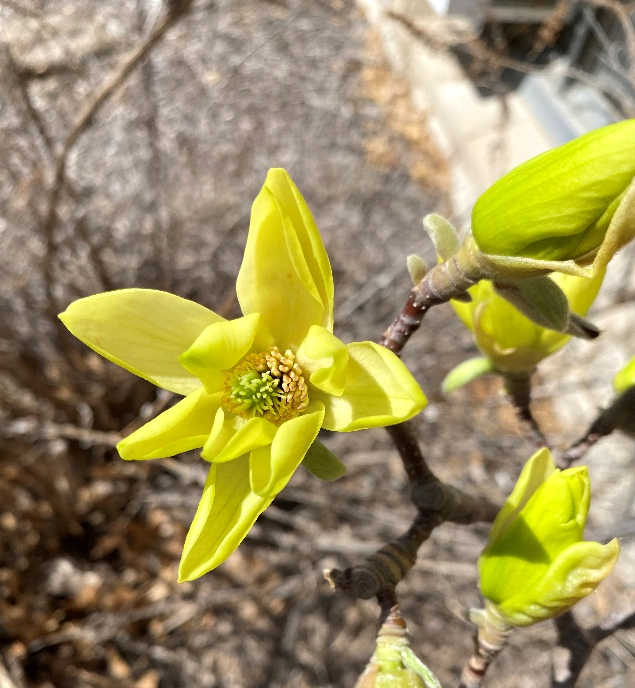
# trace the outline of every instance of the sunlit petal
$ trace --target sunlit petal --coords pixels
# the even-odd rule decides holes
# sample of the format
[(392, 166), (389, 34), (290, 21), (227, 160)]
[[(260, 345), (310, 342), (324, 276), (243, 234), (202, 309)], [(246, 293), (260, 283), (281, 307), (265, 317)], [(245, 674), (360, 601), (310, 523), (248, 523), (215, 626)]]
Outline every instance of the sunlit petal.
[(221, 372), (230, 368), (237, 364), (250, 350), (259, 327), (260, 315), (256, 313), (235, 320), (219, 322), (209, 326), (203, 331), (192, 345), (181, 355), (180, 360), (183, 367), (201, 380), (209, 394), (222, 390), (225, 377)]
[(221, 464), (212, 464), (204, 489), (203, 494), (186, 539), (179, 569), (179, 581), (193, 580), (221, 564), (238, 546), (245, 537), (257, 518), (271, 503), (272, 499), (257, 496), (250, 490), (248, 455), (233, 461)]
[(250, 229), (242, 265), (237, 279), (237, 295), (244, 314), (261, 313), (279, 347), (297, 349), (312, 325), (316, 324), (332, 330), (333, 283), (329, 262), (318, 231), (307, 206), (299, 192), (284, 170), (276, 169), (269, 171), (265, 184), (253, 204)]
[(149, 422), (118, 443), (117, 448), (121, 457), (126, 460), (159, 458), (171, 456), (193, 449), (203, 447), (211, 430), (220, 402), (220, 394), (210, 395), (200, 388)]
[(549, 568), (536, 582), (529, 603), (526, 594), (513, 595), (500, 604), (500, 610), (505, 616), (513, 619), (515, 625), (521, 626), (528, 625), (557, 614), (567, 609), (592, 592), (614, 567), (619, 557), (620, 547), (616, 538), (605, 545), (595, 542), (579, 542), (562, 551)]
[(102, 356), (135, 374), (163, 388), (176, 393), (186, 395), (200, 387), (200, 381), (181, 366), (179, 356), (186, 351), (207, 326), (224, 320), (212, 311), (196, 303), (165, 292), (142, 289), (125, 289), (119, 291), (107, 292), (75, 301), (59, 317), (68, 329), (78, 338)]
[(324, 328), (316, 325), (311, 327), (305, 339), (298, 352), (298, 359), (303, 370), (310, 370), (310, 381), (312, 385), (329, 394), (337, 396), (342, 396), (346, 383), (349, 354), (344, 343)]
[(347, 369), (346, 383), (342, 396), (338, 397), (329, 395), (316, 389), (312, 391), (311, 399), (324, 403), (326, 409), (323, 427), (328, 430), (347, 431), (389, 425), (407, 420), (424, 408), (427, 402), (426, 398), (409, 371), (400, 359), (387, 349), (371, 342), (362, 342), (347, 345), (350, 358)]
[(299, 465), (319, 432), (324, 414), (324, 407), (318, 403), (318, 408), (312, 413), (307, 413), (283, 423), (278, 430), (271, 445), (252, 451), (250, 461), (250, 482), (252, 490), (257, 494), (263, 497), (273, 497), (284, 488)]
[[(233, 433), (220, 433), (217, 437), (213, 438), (205, 445), (201, 454), (205, 460), (217, 463), (225, 463), (261, 447), (271, 444), (278, 430), (276, 426), (262, 417), (254, 417), (244, 421), (238, 418), (234, 425), (235, 429)], [(230, 428), (225, 426), (226, 430)]]

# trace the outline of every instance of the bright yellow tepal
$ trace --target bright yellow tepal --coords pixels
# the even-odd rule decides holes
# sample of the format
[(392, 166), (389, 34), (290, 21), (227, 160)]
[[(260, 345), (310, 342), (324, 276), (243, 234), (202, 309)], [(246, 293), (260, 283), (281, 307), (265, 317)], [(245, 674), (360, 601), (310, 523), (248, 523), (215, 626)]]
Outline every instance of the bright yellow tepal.
[(123, 459), (145, 459), (165, 457), (197, 448), (211, 465), (203, 495), (186, 540), (179, 572), (180, 580), (193, 580), (222, 563), (239, 545), (255, 521), (287, 483), (303, 459), (312, 471), (326, 451), (314, 442), (320, 427), (340, 432), (399, 423), (418, 413), (426, 404), (425, 396), (402, 362), (388, 350), (370, 341), (345, 345), (333, 335), (333, 283), (329, 261), (313, 218), (302, 196), (284, 169), (272, 169), (253, 205), (247, 244), (236, 287), (243, 316), (231, 322), (198, 304), (161, 291), (129, 289), (96, 295), (75, 302), (59, 317), (73, 334), (104, 357), (161, 387), (186, 398), (117, 444)]
[(595, 130), (568, 143), (537, 156), (515, 168), (485, 191), (476, 202), (472, 214), (472, 251), (480, 254), (480, 260), (492, 276), (513, 279), (514, 275), (530, 276), (532, 271), (557, 272), (590, 277), (605, 267), (616, 252), (635, 237), (635, 118)]
[[(489, 360), (493, 371), (503, 373), (516, 373), (531, 372), (543, 359), (559, 350), (569, 339), (570, 335), (543, 327), (533, 322), (497, 293), (489, 280), (483, 280), (468, 290), (473, 300), (469, 303), (451, 301), (452, 306), (463, 323), (472, 331), (476, 345)], [(555, 273), (551, 278), (565, 292), (571, 311), (580, 316), (586, 315), (601, 286), (606, 270), (601, 270), (594, 278), (585, 278)]]
[(481, 592), (508, 626), (526, 626), (557, 615), (591, 593), (613, 568), (619, 555), (619, 545), (616, 539), (605, 545), (582, 541), (590, 500), (590, 485), (586, 467), (576, 467), (561, 471), (555, 468), (549, 450), (541, 449), (527, 462), (512, 492), (495, 520), (490, 533), (489, 543), (479, 558), (479, 568)]

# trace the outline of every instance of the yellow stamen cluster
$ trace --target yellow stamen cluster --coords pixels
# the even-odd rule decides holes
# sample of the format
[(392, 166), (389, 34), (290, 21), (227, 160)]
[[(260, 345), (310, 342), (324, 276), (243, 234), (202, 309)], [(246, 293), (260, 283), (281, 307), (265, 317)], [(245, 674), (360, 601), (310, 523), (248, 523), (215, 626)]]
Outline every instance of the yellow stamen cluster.
[(297, 416), (307, 408), (309, 402), (307, 385), (304, 379), (302, 370), (295, 360), (295, 354), (289, 349), (283, 355), (275, 345), (267, 352), (249, 355), (240, 363), (228, 372), (225, 382), (225, 390), (221, 404), (229, 411), (244, 418), (260, 416), (277, 425)]

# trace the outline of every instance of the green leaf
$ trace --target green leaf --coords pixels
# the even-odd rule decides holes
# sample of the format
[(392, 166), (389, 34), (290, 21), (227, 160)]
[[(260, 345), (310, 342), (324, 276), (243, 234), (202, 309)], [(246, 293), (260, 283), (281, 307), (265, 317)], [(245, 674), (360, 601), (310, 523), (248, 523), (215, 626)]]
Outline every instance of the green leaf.
[(440, 215), (434, 214), (430, 214), (423, 218), (424, 229), (430, 237), (433, 243), (438, 256), (444, 261), (446, 261), (457, 253), (460, 243), (456, 231), (451, 223)]
[(476, 357), (461, 363), (449, 372), (442, 382), (442, 389), (444, 393), (449, 393), (465, 385), (483, 375), (494, 371), (492, 361), (486, 357)]
[(508, 284), (495, 282), (494, 287), (497, 293), (533, 322), (543, 327), (561, 332), (566, 331), (569, 320), (569, 307), (566, 295), (560, 287), (549, 277), (544, 276)]
[(250, 485), (253, 492), (262, 497), (273, 497), (284, 488), (297, 468), (319, 432), (324, 414), (324, 407), (317, 403), (313, 405), (314, 411), (294, 418), (285, 422), (279, 427), (271, 445), (255, 449), (251, 454), (250, 461)]
[(425, 276), (428, 272), (428, 268), (426, 263), (422, 257), (416, 254), (407, 255), (407, 268), (411, 278), (413, 285), (417, 285)]
[(401, 650), (401, 659), (405, 667), (413, 672), (422, 678), (427, 688), (442, 688), (441, 684), (432, 672), (415, 654), (410, 647), (403, 647)]
[(337, 479), (346, 473), (346, 467), (337, 457), (318, 440), (316, 439), (311, 445), (304, 458), (302, 464), (308, 471), (318, 478), (325, 481), (331, 481)]

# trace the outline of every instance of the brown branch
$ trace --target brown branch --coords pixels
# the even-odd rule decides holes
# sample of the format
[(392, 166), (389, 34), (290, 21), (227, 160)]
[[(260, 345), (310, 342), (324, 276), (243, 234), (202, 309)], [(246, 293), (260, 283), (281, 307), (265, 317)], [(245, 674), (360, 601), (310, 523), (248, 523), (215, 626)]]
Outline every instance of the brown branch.
[(513, 629), (510, 627), (502, 629), (493, 624), (485, 622), (483, 626), (479, 625), (474, 641), (474, 651), (466, 663), (461, 674), (459, 688), (479, 688), (491, 664), (496, 657), (505, 647)]
[(429, 468), (416, 438), (413, 425), (411, 421), (386, 428), (399, 452), (411, 485), (411, 501), (422, 514), (439, 514), (443, 521), (465, 524), (480, 522), (492, 522), (500, 508), (482, 497), (472, 497), (455, 488), (440, 481)]
[(401, 312), (385, 332), (379, 343), (399, 355), (411, 336), (419, 327), (426, 313), (431, 307), (445, 303), (452, 299), (464, 297), (467, 289), (486, 276), (478, 257), (473, 252), (469, 244), (464, 243), (456, 254), (446, 261), (433, 267), (410, 292), (407, 302)]
[(451, 486), (443, 484), (428, 467), (415, 436), (412, 424), (407, 422), (386, 428), (400, 454), (411, 485), (411, 500), (418, 510), (410, 528), (396, 540), (388, 543), (360, 563), (342, 571), (336, 569), (325, 571), (324, 575), (333, 590), (343, 591), (355, 598), (368, 599), (376, 596), (382, 607), (395, 599), (395, 587), (407, 574), (415, 563), (419, 547), (427, 540), (434, 528), (446, 521), (465, 524), (481, 521), (492, 522), (499, 508), (485, 499), (472, 497)]
[(548, 443), (531, 410), (531, 381), (532, 371), (528, 372), (514, 374), (510, 373), (502, 373), (505, 391), (515, 409), (518, 418), (529, 426), (532, 434), (532, 438), (537, 447), (549, 447)]
[(49, 195), (43, 230), (46, 238), (46, 250), (44, 262), (44, 270), (45, 286), (50, 309), (57, 313), (53, 291), (53, 267), (56, 261), (55, 231), (58, 223), (58, 205), (65, 183), (68, 157), (80, 137), (86, 130), (103, 106), (113, 94), (125, 81), (138, 64), (158, 43), (169, 29), (190, 10), (193, 0), (181, 0), (170, 4), (170, 11), (154, 29), (150, 36), (123, 58), (113, 73), (86, 102), (65, 141), (57, 158), (52, 185)]
[(53, 143), (47, 131), (40, 113), (33, 104), (28, 88), (27, 80), (16, 62), (12, 53), (8, 46), (4, 46), (4, 52), (7, 63), (11, 71), (12, 80), (19, 92), (26, 112), (31, 120), (43, 143), (49, 156), (52, 158), (54, 153)]
[(584, 629), (578, 625), (572, 612), (568, 611), (554, 619), (558, 637), (558, 643), (553, 653), (552, 666), (551, 688), (574, 688), (581, 672), (597, 644), (618, 631), (635, 628), (635, 611), (622, 615), (613, 614), (599, 624), (589, 629)]
[(49, 440), (54, 439), (66, 439), (75, 440), (93, 446), (99, 446), (114, 447), (121, 438), (120, 433), (98, 431), (87, 428), (82, 428), (72, 424), (60, 424), (42, 420), (36, 417), (21, 418), (17, 421), (8, 424), (1, 430), (0, 435), (7, 437), (15, 437), (24, 436), (33, 439)]
[(561, 456), (561, 464), (566, 467), (581, 459), (592, 446), (600, 439), (610, 434), (617, 429), (631, 434), (635, 433), (635, 385), (617, 397), (608, 408), (602, 411), (592, 423), (585, 434), (579, 439), (567, 450)]
[(382, 599), (395, 599), (394, 592), (397, 585), (406, 575), (415, 563), (418, 549), (436, 526), (443, 522), (443, 517), (439, 514), (426, 514), (419, 511), (412, 525), (405, 533), (395, 540), (386, 544), (359, 564), (355, 565), (344, 570), (334, 569), (325, 571), (324, 575), (332, 590), (342, 591), (357, 599), (369, 599), (376, 596), (383, 608)]
[(630, 71), (632, 77), (632, 70), (635, 65), (635, 29), (633, 25), (632, 13), (633, 11), (632, 6), (625, 7), (622, 3), (611, 0), (582, 0), (583, 3), (589, 6), (603, 8), (613, 13), (621, 24), (626, 40), (631, 67)]

